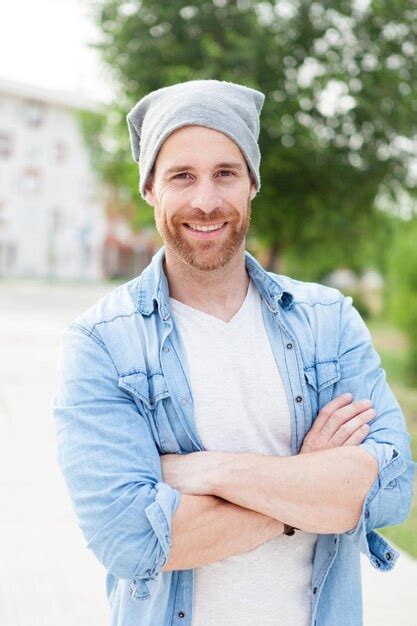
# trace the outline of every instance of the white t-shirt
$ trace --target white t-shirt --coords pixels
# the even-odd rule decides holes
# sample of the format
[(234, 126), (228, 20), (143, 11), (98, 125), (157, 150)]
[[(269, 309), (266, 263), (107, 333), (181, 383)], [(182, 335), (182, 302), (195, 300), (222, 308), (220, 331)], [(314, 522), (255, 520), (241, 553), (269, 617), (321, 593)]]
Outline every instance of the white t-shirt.
[[(246, 297), (239, 311), (227, 322), (170, 298), (170, 307), (185, 348), (189, 367), (191, 391), (194, 403), (196, 426), (206, 450), (236, 452), (250, 452), (283, 456), (291, 456), (291, 417), (285, 390), (263, 321), (260, 294), (251, 279)], [(194, 570), (194, 590), (192, 626), (309, 626), (311, 618), (311, 582), (312, 564), (317, 534), (297, 531), (293, 536), (281, 535), (252, 550)]]

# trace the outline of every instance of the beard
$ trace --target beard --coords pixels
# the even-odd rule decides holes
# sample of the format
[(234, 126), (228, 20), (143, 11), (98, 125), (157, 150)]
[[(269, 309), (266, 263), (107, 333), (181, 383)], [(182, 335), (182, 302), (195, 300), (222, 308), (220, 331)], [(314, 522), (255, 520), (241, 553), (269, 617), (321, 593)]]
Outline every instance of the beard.
[[(166, 246), (172, 253), (188, 266), (201, 271), (209, 271), (219, 269), (227, 265), (239, 249), (248, 232), (251, 219), (251, 202), (248, 198), (246, 214), (242, 218), (241, 214), (235, 210), (230, 214), (222, 215), (220, 211), (215, 210), (209, 216), (203, 212), (197, 213), (193, 211), (192, 217), (184, 214), (175, 214), (169, 225), (165, 213), (161, 214), (159, 206), (155, 204), (155, 221), (156, 227)], [(202, 225), (206, 224), (221, 223), (227, 221), (226, 231), (217, 238), (210, 240), (198, 239), (188, 235), (184, 223), (197, 223)]]

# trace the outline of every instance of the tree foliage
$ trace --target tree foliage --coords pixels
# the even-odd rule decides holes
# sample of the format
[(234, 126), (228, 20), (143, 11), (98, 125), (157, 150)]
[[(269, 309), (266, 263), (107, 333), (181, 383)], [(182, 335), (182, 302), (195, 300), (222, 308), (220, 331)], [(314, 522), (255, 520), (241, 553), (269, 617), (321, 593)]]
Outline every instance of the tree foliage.
[(395, 201), (399, 190), (415, 191), (409, 165), (415, 152), (417, 66), (414, 61), (417, 41), (417, 7), (414, 0), (329, 0), (323, 1), (193, 0), (188, 6), (178, 0), (98, 0), (92, 4), (92, 17), (99, 26), (103, 38), (96, 44), (119, 89), (102, 132), (113, 140), (113, 148), (101, 156), (101, 170), (131, 191), (145, 222), (153, 215), (138, 196), (138, 182), (133, 173), (125, 115), (136, 102), (149, 91), (181, 81), (199, 78), (213, 78), (237, 82), (260, 90), (267, 95), (261, 117), (260, 147), (262, 187), (253, 204), (252, 232), (277, 253), (290, 248), (302, 256), (317, 248), (346, 261), (360, 258), (359, 250), (377, 227), (377, 199), (381, 193)]
[(417, 383), (417, 217), (409, 222), (402, 225), (395, 238), (388, 257), (388, 270), (387, 299), (389, 313), (393, 322), (405, 331), (409, 339), (408, 360), (408, 369), (410, 382)]

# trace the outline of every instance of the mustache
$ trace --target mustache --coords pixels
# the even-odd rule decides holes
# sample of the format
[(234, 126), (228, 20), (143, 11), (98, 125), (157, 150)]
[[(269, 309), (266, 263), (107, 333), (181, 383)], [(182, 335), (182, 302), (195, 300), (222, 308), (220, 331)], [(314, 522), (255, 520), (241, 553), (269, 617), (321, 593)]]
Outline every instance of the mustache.
[(196, 223), (204, 225), (209, 224), (225, 222), (231, 221), (233, 218), (236, 212), (234, 212), (231, 214), (225, 215), (215, 211), (209, 214), (202, 212), (198, 212), (194, 211), (191, 215), (178, 215), (172, 218), (172, 221), (176, 223)]

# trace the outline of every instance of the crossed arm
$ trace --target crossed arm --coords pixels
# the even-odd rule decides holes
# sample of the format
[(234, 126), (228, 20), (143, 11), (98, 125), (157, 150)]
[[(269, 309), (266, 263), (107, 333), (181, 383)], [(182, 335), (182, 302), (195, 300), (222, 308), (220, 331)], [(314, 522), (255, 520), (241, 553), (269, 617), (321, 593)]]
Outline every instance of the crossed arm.
[[(379, 476), (371, 488), (369, 505), (351, 539), (370, 556), (371, 547), (380, 540), (370, 531), (404, 521), (411, 506), (414, 465), (402, 412), (386, 382), (364, 324), (358, 320), (353, 324), (344, 324), (342, 348), (339, 360), (341, 377), (334, 390), (335, 395), (351, 389), (356, 397), (370, 397), (378, 414), (368, 435), (364, 431), (359, 446), (335, 441), (336, 449), (319, 452), (310, 444), (295, 457), (269, 458), (262, 455), (226, 455), (210, 452), (160, 456), (145, 416), (138, 419), (138, 409), (130, 394), (131, 384), (123, 388), (123, 382), (102, 340), (74, 322), (63, 334), (60, 364), (60, 381), (54, 400), (58, 450), (57, 459), (66, 481), (79, 524), (91, 550), (113, 576), (135, 581), (144, 597), (148, 596), (150, 582), (165, 562), (168, 544), (173, 543), (164, 569), (187, 569), (250, 550), (282, 533), (282, 521), (303, 529), (326, 533), (353, 527), (361, 500), (375, 475), (368, 465), (378, 458)], [(194, 479), (194, 485), (175, 491), (171, 488), (183, 463), (196, 463), (185, 475)], [(303, 444), (320, 422), (318, 415)], [(168, 463), (176, 472), (170, 477)], [(362, 451), (373, 455), (359, 457)]]
[(378, 470), (376, 459), (364, 450), (352, 445), (287, 457), (274, 457), (258, 454), (213, 452), (206, 451), (183, 455), (167, 455), (162, 458), (164, 480), (189, 497), (184, 497), (173, 519), (173, 536), (171, 556), (163, 569), (184, 569), (210, 563), (251, 549), (283, 533), (283, 521), (307, 532), (328, 533), (340, 533), (354, 528), (359, 518), (364, 499), (376, 478)]
[(172, 519), (172, 546), (169, 559), (162, 569), (166, 571), (177, 570), (199, 567), (222, 560), (228, 557), (246, 552), (276, 537), (283, 532), (283, 523), (263, 514), (242, 507), (212, 495), (190, 495), (182, 494), (179, 506)]
[[(324, 445), (295, 456), (285, 457), (270, 457), (259, 454), (226, 453), (206, 451), (183, 455), (167, 455), (161, 458), (164, 480), (184, 494), (173, 518), (173, 537), (171, 555), (164, 569), (181, 569), (185, 553), (192, 550), (198, 555), (207, 537), (202, 525), (194, 543), (188, 543), (189, 521), (187, 496), (199, 498), (215, 497), (227, 501), (220, 514), (212, 513), (210, 529), (223, 549), (223, 557), (250, 549), (247, 535), (251, 536), (256, 546), (266, 540), (259, 534), (255, 537), (246, 516), (255, 513), (262, 515), (257, 521), (270, 529), (271, 519), (278, 523), (285, 522), (307, 532), (320, 533), (343, 533), (354, 529), (360, 520), (363, 505), (370, 490), (375, 491), (372, 509), (372, 529), (401, 522), (409, 508), (412, 495), (411, 478), (412, 460), (403, 414), (386, 381), (385, 373), (380, 366), (380, 359), (373, 347), (368, 330), (349, 297), (342, 302), (340, 321), (340, 352), (338, 356), (341, 373), (340, 380), (335, 387), (335, 394), (352, 390), (354, 397), (369, 397), (377, 410), (367, 415), (363, 424), (356, 422), (357, 433), (362, 436), (356, 441), (350, 437), (345, 441), (334, 440), (331, 447)], [(396, 458), (398, 462), (394, 471), (404, 472), (400, 484), (387, 491), (382, 490), (387, 480), (394, 477), (390, 471), (379, 485), (378, 478)], [(237, 532), (233, 514), (228, 507), (233, 505), (240, 507), (242, 530)], [(306, 439), (318, 424), (322, 433), (328, 428), (318, 414)], [(207, 563), (220, 559), (206, 553), (204, 557)], [(324, 421), (329, 425), (332, 421), (327, 414)], [(366, 422), (374, 420), (371, 430)], [(347, 428), (343, 421), (339, 432)], [(275, 530), (279, 535), (283, 529), (279, 527)], [(353, 424), (358, 415), (348, 423)]]

